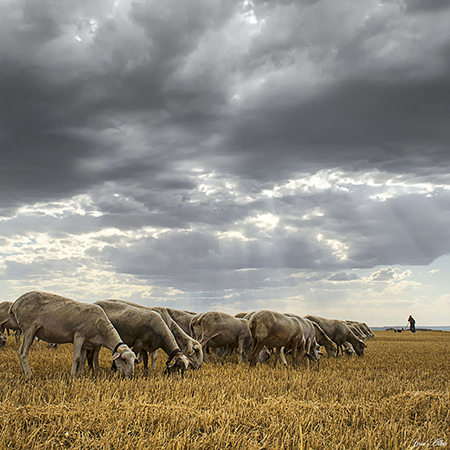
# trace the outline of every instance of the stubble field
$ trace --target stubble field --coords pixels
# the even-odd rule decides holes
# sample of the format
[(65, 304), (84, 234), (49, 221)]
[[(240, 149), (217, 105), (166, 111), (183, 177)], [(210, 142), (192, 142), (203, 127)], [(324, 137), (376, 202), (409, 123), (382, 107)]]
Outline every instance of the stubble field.
[(30, 351), (30, 362), (35, 378), (27, 383), (21, 374), (17, 354), (18, 346), (10, 335), (5, 349), (0, 351), (0, 449), (209, 449), (397, 449), (450, 447), (450, 332), (396, 333), (376, 330), (375, 338), (368, 341), (365, 358), (322, 359), (319, 370), (316, 364), (304, 365), (297, 370), (264, 364), (250, 369), (247, 364), (239, 365), (233, 357), (223, 365), (214, 361), (183, 376), (163, 377), (165, 354), (160, 352), (157, 369), (146, 372), (138, 365), (134, 379), (121, 379), (108, 371), (110, 351), (102, 349), (100, 362), (102, 369), (95, 375), (89, 374), (74, 379), (70, 378), (72, 344), (49, 350), (44, 343)]

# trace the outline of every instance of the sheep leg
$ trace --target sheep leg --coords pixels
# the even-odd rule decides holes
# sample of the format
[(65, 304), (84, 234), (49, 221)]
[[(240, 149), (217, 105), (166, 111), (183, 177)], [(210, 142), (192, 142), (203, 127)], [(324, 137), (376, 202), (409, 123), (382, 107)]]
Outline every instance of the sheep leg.
[(231, 348), (228, 344), (223, 350), (222, 355), (220, 361), (222, 364), (224, 360), (229, 354), (230, 354), (232, 349)]
[[(133, 350), (138, 356), (139, 354), (139, 360), (143, 362), (143, 366), (144, 370), (148, 370), (148, 355), (147, 351), (143, 350), (137, 351), (136, 350), (134, 347)], [(152, 358), (151, 362), (152, 366), (152, 370), (154, 368), (153, 365), (153, 355)]]
[(99, 364), (99, 357), (100, 347), (98, 347), (94, 350), (92, 362), (93, 364), (93, 369), (97, 369), (100, 367)]
[[(242, 364), (243, 360), (243, 355), (244, 339), (241, 335), (238, 340), (238, 347), (239, 359), (239, 363)], [(258, 353), (257, 356), (259, 353), (258, 351)]]
[(206, 345), (207, 346), (202, 346), (203, 360), (203, 362), (209, 363), (209, 359), (208, 355), (210, 351), (210, 348)]
[(284, 347), (283, 347), (276, 349), (278, 350), (278, 354), (281, 361), (284, 366), (287, 366), (287, 362), (284, 350)]
[(292, 348), (292, 363), (294, 368), (296, 368), (298, 363), (297, 358), (298, 348), (299, 342), (295, 342)]
[(71, 372), (72, 377), (75, 377), (77, 373), (80, 369), (81, 355), (82, 348), (84, 343), (84, 339), (80, 336), (76, 335), (74, 336), (73, 351), (73, 362)]
[(258, 341), (256, 345), (252, 348), (252, 350), (250, 358), (250, 366), (255, 366), (256, 364), (257, 355), (258, 355), (264, 346), (264, 342)]
[(151, 353), (151, 367), (154, 371), (156, 368), (156, 361), (158, 353), (158, 350), (155, 350), (155, 351)]
[(93, 370), (99, 369), (99, 357), (100, 347), (96, 347), (96, 348), (87, 352), (87, 356), (88, 366), (91, 371), (95, 371)]
[(282, 350), (278, 347), (274, 347), (276, 348), (272, 348), (273, 356), (274, 356), (273, 361), (273, 367), (276, 367), (277, 363), (280, 358), (280, 350)]
[[(143, 362), (144, 371), (148, 369), (148, 355), (147, 351), (143, 349), (142, 342), (138, 339), (133, 347), (133, 351), (138, 357), (138, 359), (136, 359), (135, 364), (139, 364), (137, 363)], [(113, 365), (110, 370), (117, 370), (117, 368), (115, 364), (115, 361), (113, 361)], [(153, 360), (152, 363), (153, 365)]]
[(87, 350), (84, 346), (81, 350), (80, 354), (80, 358), (79, 369), (80, 374), (84, 374), (86, 361), (87, 357)]
[(28, 329), (23, 333), (23, 337), (21, 345), (18, 351), (19, 362), (24, 372), (28, 379), (32, 379), (32, 372), (30, 368), (28, 360), (28, 356), (29, 350), (33, 342), (34, 338), (37, 328), (31, 328), (33, 329)]

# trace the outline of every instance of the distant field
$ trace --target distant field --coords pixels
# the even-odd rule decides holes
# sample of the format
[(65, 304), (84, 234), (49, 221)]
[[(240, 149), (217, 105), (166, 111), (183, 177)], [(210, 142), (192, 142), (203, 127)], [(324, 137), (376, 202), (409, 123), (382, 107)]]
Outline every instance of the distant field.
[(36, 378), (28, 383), (22, 377), (16, 352), (18, 347), (10, 335), (5, 351), (0, 350), (0, 449), (232, 449), (373, 449), (450, 448), (450, 332), (397, 333), (376, 330), (374, 339), (369, 340), (365, 358), (322, 359), (319, 370), (315, 364), (296, 369), (263, 365), (250, 369), (247, 364), (239, 365), (234, 358), (223, 365), (215, 363), (206, 364), (198, 371), (168, 378), (162, 375), (165, 356), (161, 351), (157, 370), (145, 373), (139, 365), (134, 379), (123, 381), (108, 371), (110, 352), (103, 348), (101, 355), (102, 370), (95, 376), (88, 375), (71, 380), (70, 375), (72, 345), (64, 345), (55, 350), (46, 348), (45, 344), (30, 351), (30, 364)]

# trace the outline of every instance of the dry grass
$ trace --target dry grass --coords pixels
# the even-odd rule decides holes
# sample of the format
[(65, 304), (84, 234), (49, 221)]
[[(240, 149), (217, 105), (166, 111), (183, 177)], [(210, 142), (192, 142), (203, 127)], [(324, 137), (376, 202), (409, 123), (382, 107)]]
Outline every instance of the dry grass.
[(16, 353), (18, 347), (10, 336), (5, 351), (0, 351), (0, 449), (178, 449), (407, 449), (419, 444), (426, 448), (450, 448), (450, 401), (449, 397), (450, 351), (450, 332), (427, 332), (395, 334), (391, 332), (376, 332), (376, 337), (369, 341), (365, 358), (323, 359), (319, 371), (315, 365), (302, 367), (298, 370), (264, 365), (251, 369), (232, 360), (226, 364), (210, 363), (182, 378), (178, 376), (167, 378), (162, 375), (164, 359), (161, 351), (158, 370), (146, 373), (138, 366), (135, 379), (123, 380), (108, 372), (110, 351), (102, 350), (100, 374), (70, 379), (72, 345), (66, 345), (54, 350), (42, 346), (30, 352), (30, 362), (36, 379), (26, 382), (21, 374)]

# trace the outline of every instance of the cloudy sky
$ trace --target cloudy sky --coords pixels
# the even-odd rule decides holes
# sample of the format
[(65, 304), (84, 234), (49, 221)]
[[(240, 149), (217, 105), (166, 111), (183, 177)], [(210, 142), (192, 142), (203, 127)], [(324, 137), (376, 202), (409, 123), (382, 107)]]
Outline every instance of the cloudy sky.
[(363, 320), (373, 326), (404, 325), (409, 314), (415, 315), (418, 325), (450, 325), (450, 26), (449, 0), (219, 0), (58, 0), (1, 0), (0, 5), (0, 298), (11, 301), (28, 290), (44, 290), (84, 301), (112, 298), (200, 311), (217, 309), (231, 313), (264, 308), (337, 318)]

